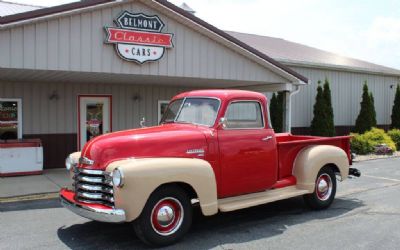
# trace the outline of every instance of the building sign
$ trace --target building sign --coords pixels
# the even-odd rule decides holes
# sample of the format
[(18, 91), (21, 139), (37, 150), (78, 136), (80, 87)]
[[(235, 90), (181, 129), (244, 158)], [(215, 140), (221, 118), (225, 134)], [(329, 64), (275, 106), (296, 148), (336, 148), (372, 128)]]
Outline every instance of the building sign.
[(157, 61), (162, 57), (166, 49), (174, 47), (172, 42), (173, 34), (167, 33), (163, 33), (162, 30), (165, 25), (157, 15), (149, 16), (142, 13), (131, 13), (125, 10), (115, 21), (118, 27), (105, 27), (107, 35), (106, 39), (106, 43), (114, 44), (118, 55), (125, 60), (137, 62), (141, 64), (148, 61)]

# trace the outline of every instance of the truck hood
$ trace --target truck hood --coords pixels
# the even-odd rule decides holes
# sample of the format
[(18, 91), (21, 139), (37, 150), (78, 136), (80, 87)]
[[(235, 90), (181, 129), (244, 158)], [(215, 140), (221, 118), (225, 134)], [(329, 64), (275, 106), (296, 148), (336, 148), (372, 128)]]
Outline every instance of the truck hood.
[(207, 146), (205, 134), (208, 128), (203, 127), (190, 124), (178, 124), (174, 123), (151, 127), (128, 130), (111, 133), (96, 137), (87, 143), (83, 148), (81, 156), (94, 161), (94, 165), (88, 165), (80, 164), (80, 167), (103, 170), (112, 162), (123, 159), (130, 158), (163, 157), (177, 157), (192, 158), (196, 155), (186, 153), (189, 150), (197, 150), (201, 149), (207, 152)]

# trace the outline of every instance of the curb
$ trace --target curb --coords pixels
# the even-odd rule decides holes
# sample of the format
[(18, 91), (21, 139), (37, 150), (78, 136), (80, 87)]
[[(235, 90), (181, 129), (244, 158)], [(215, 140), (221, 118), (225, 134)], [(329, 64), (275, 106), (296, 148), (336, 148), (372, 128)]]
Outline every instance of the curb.
[(24, 201), (43, 200), (58, 198), (59, 196), (59, 192), (53, 192), (51, 193), (47, 193), (35, 194), (19, 196), (9, 197), (0, 198), (0, 204), (3, 203), (7, 203)]
[(391, 155), (393, 156), (382, 157), (372, 158), (368, 158), (361, 160), (353, 160), (354, 163), (369, 161), (378, 160), (387, 159), (400, 158), (400, 155)]

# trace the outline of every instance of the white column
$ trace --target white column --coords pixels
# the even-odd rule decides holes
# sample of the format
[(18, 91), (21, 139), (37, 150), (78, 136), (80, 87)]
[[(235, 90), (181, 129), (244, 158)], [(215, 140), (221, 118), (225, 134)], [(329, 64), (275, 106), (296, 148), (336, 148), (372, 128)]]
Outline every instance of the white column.
[(290, 110), (291, 106), (291, 95), (289, 91), (284, 91), (283, 94), (283, 132), (287, 132), (290, 133), (291, 131), (291, 114)]

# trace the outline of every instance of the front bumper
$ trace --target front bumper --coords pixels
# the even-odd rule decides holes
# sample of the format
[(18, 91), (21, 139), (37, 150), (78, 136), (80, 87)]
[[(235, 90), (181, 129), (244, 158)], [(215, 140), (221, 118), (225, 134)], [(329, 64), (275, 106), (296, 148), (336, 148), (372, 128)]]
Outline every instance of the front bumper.
[(113, 223), (121, 223), (126, 221), (125, 211), (121, 209), (116, 209), (109, 207), (101, 205), (95, 204), (89, 204), (78, 202), (74, 200), (74, 193), (67, 189), (62, 189), (60, 192), (60, 201), (63, 206), (76, 214), (89, 219), (97, 221)]

